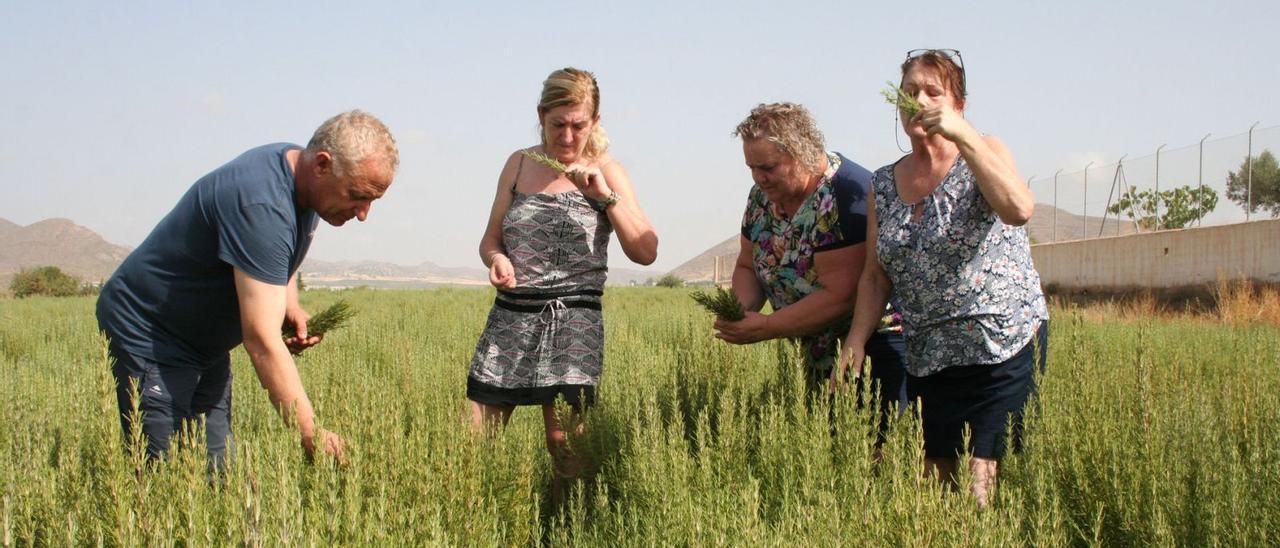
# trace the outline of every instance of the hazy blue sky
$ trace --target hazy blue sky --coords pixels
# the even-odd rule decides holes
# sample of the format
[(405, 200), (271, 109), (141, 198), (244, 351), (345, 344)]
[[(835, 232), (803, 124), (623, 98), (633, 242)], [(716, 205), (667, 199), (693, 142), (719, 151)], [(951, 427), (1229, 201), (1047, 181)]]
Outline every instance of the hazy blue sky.
[[(1001, 136), (1014, 152), (1024, 178), (1152, 151), (1162, 143), (1193, 144), (1207, 132), (1223, 135), (1280, 123), (1280, 2), (1078, 2), (902, 3), (704, 2), (475, 3), (451, 2), (358, 3), (210, 2), (10, 2), (0, 26), (0, 153), (0, 216), (23, 225), (50, 217), (68, 217), (117, 243), (136, 246), (195, 179), (252, 146), (277, 141), (305, 142), (322, 119), (350, 107), (370, 110), (388, 123), (400, 142), (402, 166), (396, 182), (365, 223), (320, 231), (311, 257), (472, 266), (502, 161), (512, 150), (537, 142), (535, 106), (541, 80), (553, 69), (570, 65), (595, 71), (602, 89), (602, 120), (662, 240), (657, 267), (668, 269), (736, 232), (751, 179), (730, 131), (756, 103), (789, 100), (809, 106), (825, 133), (830, 147), (873, 169), (897, 158), (892, 111), (877, 95), (910, 48), (948, 47), (962, 50), (971, 91), (967, 116), (979, 130)], [(627, 266), (615, 243), (613, 266)]]

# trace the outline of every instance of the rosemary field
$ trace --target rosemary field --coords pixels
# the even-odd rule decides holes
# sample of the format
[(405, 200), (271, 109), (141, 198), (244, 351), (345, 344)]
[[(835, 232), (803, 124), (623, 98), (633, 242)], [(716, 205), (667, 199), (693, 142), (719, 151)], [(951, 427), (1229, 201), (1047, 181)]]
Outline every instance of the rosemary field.
[(610, 289), (605, 297), (607, 363), (598, 406), (586, 416), (586, 433), (572, 443), (588, 464), (588, 475), (564, 508), (551, 509), (545, 494), (551, 473), (538, 410), (520, 409), (508, 429), (492, 437), (474, 436), (464, 425), (464, 387), (469, 359), (492, 299), (492, 290), (305, 292), (303, 302), (313, 311), (345, 298), (361, 313), (298, 361), (321, 423), (349, 440), (349, 466), (304, 462), (295, 434), (280, 423), (241, 351), (233, 353), (235, 377), (234, 446), (225, 478), (209, 482), (198, 432), (153, 469), (123, 450), (109, 365), (94, 320), (92, 298), (0, 300), (0, 523), (2, 544), (209, 545), (343, 544), (584, 545), (1128, 545), (1277, 545), (1280, 534), (1280, 329), (1265, 325), (1231, 325), (1196, 319), (1097, 320), (1073, 310), (1053, 309), (1049, 364), (1029, 420), (1026, 451), (1002, 462), (1000, 488), (990, 510), (977, 512), (971, 498), (920, 479), (919, 425), (909, 414), (894, 425), (881, 465), (871, 466), (874, 416), (842, 396), (830, 414), (825, 401), (807, 402), (797, 360), (788, 344), (734, 347), (713, 339), (709, 317), (682, 289)]

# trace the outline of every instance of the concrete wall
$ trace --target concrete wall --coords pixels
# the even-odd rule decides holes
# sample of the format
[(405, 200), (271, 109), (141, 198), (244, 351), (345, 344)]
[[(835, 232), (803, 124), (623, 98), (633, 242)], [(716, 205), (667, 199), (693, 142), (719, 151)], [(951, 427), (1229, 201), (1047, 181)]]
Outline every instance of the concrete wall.
[(1165, 231), (1116, 237), (1032, 245), (1032, 255), (1043, 284), (1069, 288), (1124, 288), (1141, 287), (1166, 288), (1216, 282), (1220, 273), (1230, 278), (1244, 278), (1266, 282), (1280, 282), (1280, 219), (1226, 225)]

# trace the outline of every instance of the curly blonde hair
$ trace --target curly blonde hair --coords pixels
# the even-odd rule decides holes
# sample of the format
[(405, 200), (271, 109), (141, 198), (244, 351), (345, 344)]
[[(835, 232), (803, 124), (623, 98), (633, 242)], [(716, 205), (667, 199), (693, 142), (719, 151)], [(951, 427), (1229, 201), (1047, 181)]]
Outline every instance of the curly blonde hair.
[(809, 111), (801, 105), (787, 102), (767, 104), (758, 104), (751, 112), (733, 131), (731, 135), (745, 139), (765, 139), (775, 144), (780, 151), (787, 154), (812, 170), (817, 171), (822, 166), (822, 160), (826, 153), (823, 135)]
[[(570, 67), (566, 67), (551, 73), (544, 82), (538, 106), (538, 113), (542, 115), (557, 107), (585, 104), (590, 105), (593, 120), (598, 120), (600, 109), (600, 93), (596, 79), (591, 72)], [(583, 153), (588, 157), (595, 158), (604, 154), (610, 145), (609, 140), (602, 126), (597, 124), (588, 139)], [(545, 132), (540, 132), (544, 141), (545, 146)], [(539, 124), (541, 128), (541, 115)]]

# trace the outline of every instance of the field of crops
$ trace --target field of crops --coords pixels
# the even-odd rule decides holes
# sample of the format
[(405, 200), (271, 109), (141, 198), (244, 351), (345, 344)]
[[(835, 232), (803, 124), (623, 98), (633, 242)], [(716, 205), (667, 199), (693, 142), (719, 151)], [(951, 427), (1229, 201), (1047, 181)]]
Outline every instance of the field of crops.
[(606, 297), (607, 363), (600, 399), (573, 447), (588, 465), (587, 477), (564, 506), (553, 507), (547, 494), (552, 475), (538, 411), (522, 408), (505, 431), (492, 437), (475, 436), (463, 425), (466, 368), (493, 293), (481, 290), (306, 292), (303, 302), (313, 311), (343, 297), (360, 309), (354, 321), (299, 360), (322, 425), (346, 436), (350, 444), (348, 467), (305, 462), (295, 436), (272, 411), (242, 352), (235, 352), (234, 459), (222, 480), (208, 480), (199, 436), (152, 471), (122, 448), (109, 367), (92, 315), (93, 298), (0, 300), (0, 482), (3, 544), (210, 545), (342, 544), (577, 545), (1132, 545), (1277, 545), (1280, 536), (1280, 328), (1206, 319), (1119, 318), (1054, 308), (1048, 372), (1030, 420), (1026, 451), (1002, 462), (1000, 487), (991, 507), (979, 513), (972, 498), (921, 479), (918, 425), (909, 415), (895, 425), (881, 464), (871, 465), (874, 420), (843, 397), (830, 413), (825, 401), (808, 402), (793, 351), (781, 343), (732, 348), (712, 338), (709, 319), (681, 289), (611, 289)]

